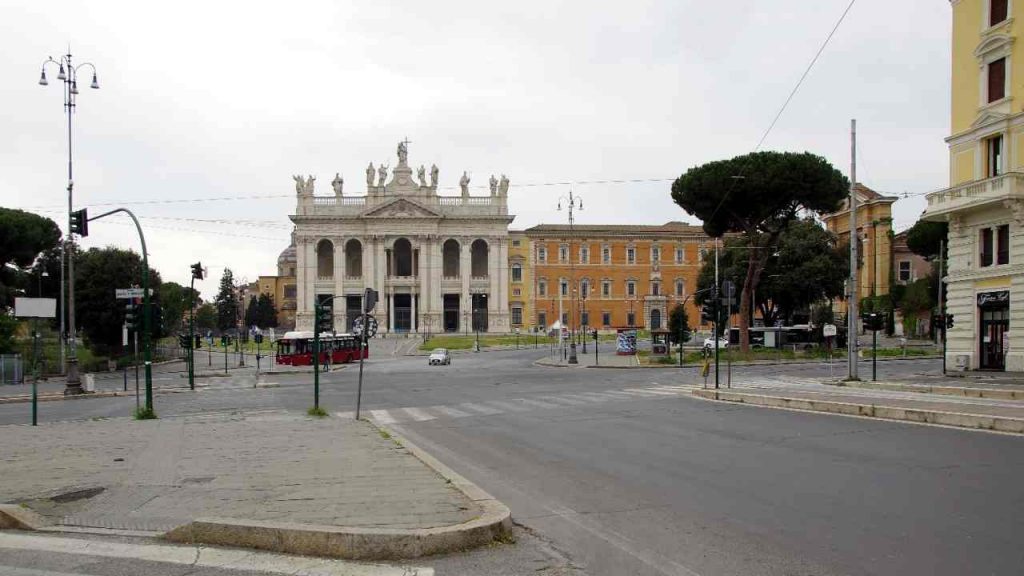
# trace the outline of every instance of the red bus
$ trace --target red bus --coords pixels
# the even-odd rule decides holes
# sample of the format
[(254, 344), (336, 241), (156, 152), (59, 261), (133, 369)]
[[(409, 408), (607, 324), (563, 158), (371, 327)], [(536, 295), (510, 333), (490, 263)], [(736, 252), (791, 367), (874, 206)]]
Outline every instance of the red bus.
[[(302, 366), (312, 365), (314, 335), (312, 331), (292, 331), (284, 334), (283, 338), (277, 339), (277, 353), (276, 362), (283, 365)], [(350, 334), (338, 334), (322, 333), (320, 337), (321, 363), (329, 352), (332, 364), (348, 363), (359, 360), (359, 352), (360, 340), (357, 336)], [(367, 347), (363, 354), (364, 359), (369, 356)]]

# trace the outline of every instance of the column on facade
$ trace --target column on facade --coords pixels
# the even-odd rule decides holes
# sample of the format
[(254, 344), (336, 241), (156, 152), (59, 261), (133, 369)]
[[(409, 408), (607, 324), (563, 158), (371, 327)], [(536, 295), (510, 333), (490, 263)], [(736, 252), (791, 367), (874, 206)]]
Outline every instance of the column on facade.
[(393, 332), (394, 330), (395, 319), (394, 316), (394, 291), (389, 291), (388, 298), (388, 332)]
[(417, 323), (418, 305), (419, 295), (415, 291), (412, 295), (411, 300), (412, 311), (411, 316), (411, 323), (410, 330), (413, 334), (417, 332)]
[[(460, 311), (460, 322), (466, 322), (467, 317), (469, 320), (470, 326), (459, 326), (463, 332), (472, 326), (472, 298), (470, 294), (470, 280), (472, 272), (470, 250), (471, 240), (467, 238), (463, 237), (460, 244), (461, 252), (460, 271), (460, 275), (462, 282), (461, 298), (462, 303)], [(468, 316), (464, 312), (469, 312)]]
[[(497, 309), (501, 315), (503, 329), (511, 330), (509, 302), (510, 300), (509, 293), (509, 283), (510, 279), (509, 264), (509, 242), (507, 237), (502, 237), (498, 240), (499, 248), (499, 256), (498, 273), (499, 277), (498, 286), (498, 292), (499, 292)], [(509, 320), (508, 324), (504, 320)]]
[(431, 292), (427, 307), (433, 319), (431, 329), (439, 332), (443, 332), (443, 292), (442, 288), (443, 266), (443, 257), (442, 253), (443, 241), (443, 237), (438, 236), (434, 236), (432, 240), (432, 255), (430, 273)]
[[(374, 284), (379, 293), (382, 304), (387, 306), (388, 319), (392, 317), (393, 303), (390, 298), (390, 290), (386, 288), (385, 280), (387, 275), (385, 249), (383, 236), (375, 236), (374, 243), (375, 275)], [(388, 321), (387, 330), (389, 333), (392, 329), (393, 323)]]
[(344, 279), (346, 275), (345, 268), (344, 243), (344, 238), (336, 237), (331, 239), (334, 245), (334, 285), (333, 292), (334, 296), (340, 296), (333, 301), (333, 310), (335, 329), (340, 332), (344, 331), (348, 328), (345, 324), (346, 314), (346, 301), (344, 297)]
[(308, 327), (312, 330), (313, 324), (313, 316), (316, 299), (316, 292), (317, 272), (316, 268), (317, 262), (315, 251), (315, 244), (313, 240), (306, 238), (303, 241), (302, 251), (305, 255), (306, 266), (303, 268), (307, 279), (303, 286), (303, 290), (306, 294), (306, 299), (303, 311), (307, 316)]
[[(307, 291), (307, 286), (309, 282), (306, 272), (307, 262), (305, 251), (305, 242), (303, 238), (296, 238), (296, 307), (297, 316), (301, 316), (306, 310)], [(297, 324), (296, 329), (300, 328)]]
[(498, 321), (500, 308), (500, 260), (501, 253), (500, 246), (500, 239), (491, 237), (493, 238), (488, 238), (488, 279), (487, 314), (488, 318), (487, 329), (489, 332), (494, 331), (496, 322)]

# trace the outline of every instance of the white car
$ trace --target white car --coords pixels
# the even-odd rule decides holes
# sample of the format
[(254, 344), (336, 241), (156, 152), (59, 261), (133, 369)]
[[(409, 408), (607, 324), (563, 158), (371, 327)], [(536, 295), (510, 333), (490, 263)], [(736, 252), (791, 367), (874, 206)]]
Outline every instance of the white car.
[[(704, 349), (715, 349), (715, 342), (714, 338), (706, 338), (704, 341)], [(729, 344), (728, 339), (722, 337), (718, 339), (718, 346), (721, 350), (727, 348)]]
[(447, 349), (439, 348), (434, 350), (433, 350), (429, 356), (428, 361), (429, 365), (450, 365), (451, 361), (451, 356)]

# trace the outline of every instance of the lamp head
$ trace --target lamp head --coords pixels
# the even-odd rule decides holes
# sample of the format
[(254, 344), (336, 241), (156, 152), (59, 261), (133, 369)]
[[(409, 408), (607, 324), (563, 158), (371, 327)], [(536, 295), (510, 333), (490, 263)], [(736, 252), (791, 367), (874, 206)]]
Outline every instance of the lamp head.
[(45, 86), (49, 84), (48, 83), (45, 73), (45, 69), (46, 68), (42, 69), (41, 76), (39, 81), (39, 85)]
[(71, 86), (70, 93), (76, 95), (79, 93), (77, 87), (77, 82), (76, 80), (72, 80)]
[(58, 79), (62, 81), (66, 80), (67, 76), (64, 67), (62, 62), (59, 69)]
[(95, 72), (94, 72), (90, 88), (95, 89), (99, 89), (99, 86), (97, 76)]

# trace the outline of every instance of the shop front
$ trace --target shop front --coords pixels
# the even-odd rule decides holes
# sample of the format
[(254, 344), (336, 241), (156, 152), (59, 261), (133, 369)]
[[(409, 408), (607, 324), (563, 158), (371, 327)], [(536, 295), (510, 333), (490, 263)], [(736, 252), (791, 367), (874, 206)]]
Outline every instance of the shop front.
[(979, 320), (979, 368), (983, 370), (1005, 370), (1009, 339), (1009, 290), (982, 292), (977, 294), (977, 313)]

